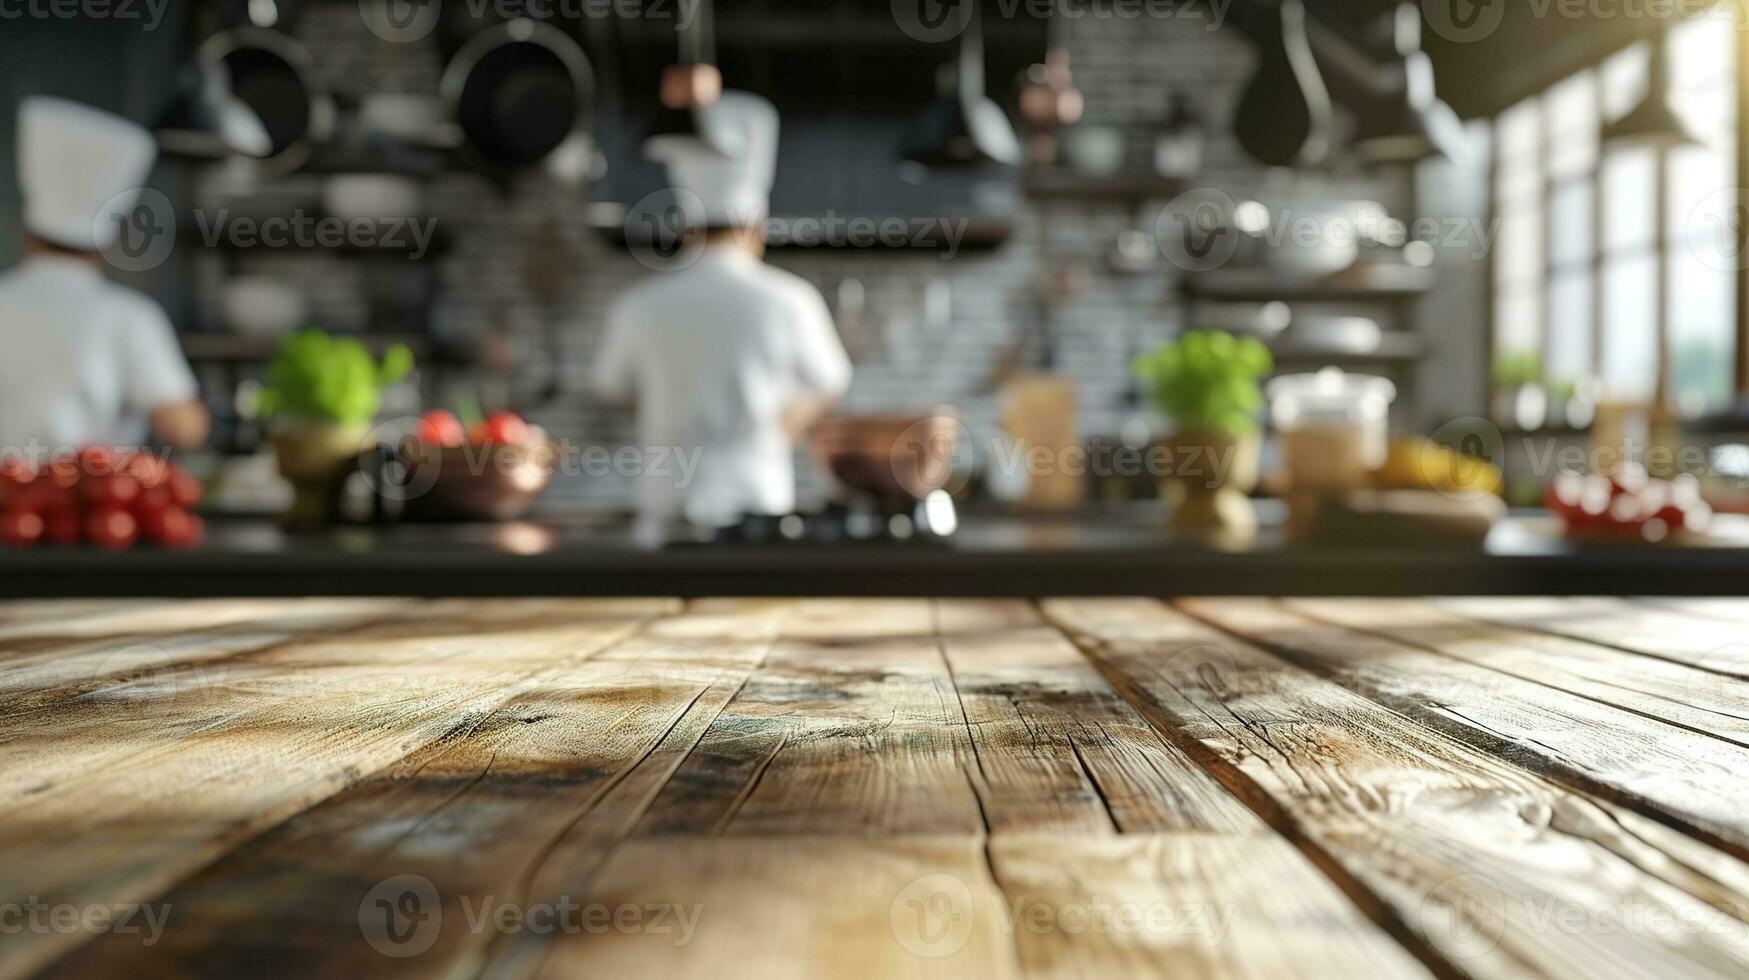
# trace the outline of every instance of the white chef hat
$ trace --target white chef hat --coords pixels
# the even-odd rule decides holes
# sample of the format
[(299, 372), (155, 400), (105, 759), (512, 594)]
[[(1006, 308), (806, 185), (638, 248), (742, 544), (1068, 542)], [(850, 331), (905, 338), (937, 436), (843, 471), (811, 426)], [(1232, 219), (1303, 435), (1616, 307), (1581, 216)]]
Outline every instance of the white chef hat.
[(706, 149), (664, 140), (652, 141), (648, 156), (665, 164), (671, 184), (696, 196), (704, 214), (688, 216), (693, 223), (714, 226), (745, 226), (765, 219), (775, 176), (779, 130), (779, 114), (772, 102), (745, 91), (725, 90), (716, 103), (696, 110), (697, 120), (705, 135), (725, 151), (720, 156)]
[(24, 220), (28, 231), (52, 244), (91, 251), (112, 244), (119, 229), (112, 221), (98, 222), (99, 211), (118, 194), (141, 190), (156, 158), (156, 145), (149, 131), (124, 118), (73, 101), (32, 95), (19, 103), (17, 132), (19, 180), (24, 199)]

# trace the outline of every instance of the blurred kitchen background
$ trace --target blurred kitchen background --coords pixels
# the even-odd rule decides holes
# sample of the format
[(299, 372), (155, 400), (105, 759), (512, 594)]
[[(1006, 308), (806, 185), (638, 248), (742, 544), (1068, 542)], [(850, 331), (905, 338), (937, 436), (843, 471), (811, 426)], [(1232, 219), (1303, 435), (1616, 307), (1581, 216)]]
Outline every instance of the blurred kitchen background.
[[(1004, 386), (1018, 375), (1058, 375), (1072, 386), (1076, 439), (1145, 441), (1162, 425), (1130, 370), (1132, 358), (1189, 328), (1221, 328), (1265, 338), (1282, 374), (1334, 366), (1395, 381), (1391, 429), (1463, 440), (1492, 420), (1508, 440), (1523, 429), (1579, 439), (1604, 401), (1667, 400), (1716, 440), (1741, 387), (1738, 25), (1735, 4), (1694, 5), (1695, 17), (1535, 16), (1524, 4), (1305, 0), (1306, 34), (1334, 110), (1334, 131), (1322, 154), (1293, 143), (1293, 74), (1276, 1), (982, 3), (979, 29), (938, 40), (887, 0), (763, 0), (546, 4), (361, 5), (350, 0), (166, 0), (155, 30), (121, 21), (10, 20), (0, 34), (0, 213), (15, 217), (12, 107), (32, 91), (65, 95), (174, 131), (195, 65), (221, 63), (274, 135), (274, 155), (263, 162), (215, 154), (210, 134), (185, 128), (152, 179), (177, 211), (178, 243), (162, 266), (116, 277), (147, 290), (171, 312), (218, 423), (216, 445), (234, 457), (262, 449), (262, 428), (237, 407), (285, 331), (310, 325), (414, 349), (418, 395), (391, 394), (389, 414), (468, 400), (517, 411), (573, 443), (614, 446), (632, 440), (632, 416), (592, 397), (586, 379), (610, 304), (650, 270), (636, 220), (665, 181), (639, 148), (660, 117), (659, 73), (688, 49), (719, 64), (726, 85), (767, 95), (784, 114), (775, 217), (906, 218), (912, 231), (965, 221), (962, 246), (773, 247), (770, 260), (820, 287), (857, 366), (849, 411), (956, 408), (978, 444), (1002, 428)], [(1023, 144), (1022, 165), (927, 166), (902, 160), (907, 134), (967, 69), (976, 71)], [(435, 218), (430, 249), (202, 244), (215, 216), (339, 215)], [(1174, 252), (1172, 209), (1207, 199), (1247, 230), (1232, 261), (1200, 272)], [(1354, 249), (1267, 243), (1271, 217), (1333, 213), (1366, 231)], [(631, 481), (615, 476), (559, 479), (549, 498), (623, 503)], [(522, 88), (458, 107), (461, 85), (535, 64)], [(1081, 93), (1079, 119), (1053, 129), (1049, 99), (1023, 107), (1027, 87)], [(1659, 329), (1672, 339), (1668, 388), (1657, 385)], [(0, 226), (0, 262), (17, 258), (22, 231)], [(1683, 128), (1693, 139), (1669, 146), (1658, 126)]]

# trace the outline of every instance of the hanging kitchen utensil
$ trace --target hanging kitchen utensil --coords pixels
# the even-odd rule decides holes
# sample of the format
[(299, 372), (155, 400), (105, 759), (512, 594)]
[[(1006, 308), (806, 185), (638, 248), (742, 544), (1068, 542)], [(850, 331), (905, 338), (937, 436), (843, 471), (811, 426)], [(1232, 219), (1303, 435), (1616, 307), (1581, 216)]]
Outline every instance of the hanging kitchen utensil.
[(1020, 95), (1020, 112), (1034, 131), (1033, 157), (1040, 162), (1049, 163), (1055, 159), (1055, 130), (1079, 123), (1085, 108), (1085, 100), (1081, 92), (1073, 86), (1069, 52), (1068, 21), (1062, 14), (1060, 2), (1053, 3), (1047, 29), (1047, 49), (1044, 62), (1028, 71), (1028, 80)]
[(975, 3), (967, 0), (967, 25), (961, 34), (957, 68), (953, 75), (953, 89), (922, 113), (908, 134), (902, 154), (903, 160), (929, 167), (972, 167), (994, 164), (1017, 166), (1021, 163), (1020, 145), (1011, 124), (998, 105), (985, 94), (985, 70), (980, 13)]
[(709, 153), (725, 157), (726, 149), (713, 133), (701, 123), (696, 110), (716, 103), (723, 89), (721, 73), (714, 65), (714, 22), (711, 0), (702, 0), (691, 23), (683, 21), (676, 28), (679, 61), (663, 70), (659, 94), (661, 107), (653, 118), (645, 140), (645, 154), (672, 158), (675, 153)]
[(445, 67), (438, 87), (471, 148), (491, 163), (506, 167), (528, 166), (541, 161), (568, 140), (588, 137), (592, 131), (594, 78), (589, 61), (576, 42), (557, 28), (524, 17), (495, 24), (468, 37)]
[(1432, 61), (1422, 49), (1422, 16), (1419, 5), (1401, 2), (1389, 16), (1386, 26), (1390, 38), (1384, 71), (1386, 91), (1378, 103), (1360, 110), (1354, 144), (1357, 153), (1375, 163), (1411, 163), (1437, 155), (1450, 159), (1464, 155), (1465, 139), (1462, 126), (1454, 111), (1436, 96)]
[(1258, 68), (1241, 99), (1234, 120), (1234, 134), (1247, 155), (1269, 166), (1311, 166), (1321, 163), (1328, 154), (1334, 122), (1333, 107), (1306, 34), (1305, 9), (1302, 0), (1281, 0), (1278, 9), (1266, 15), (1256, 40), (1259, 56)]
[[(234, 139), (255, 150), (263, 148), (258, 134), (239, 113), (251, 114), (266, 137), (265, 153), (259, 153), (262, 167), (269, 173), (290, 173), (309, 159), (316, 145), (331, 137), (336, 111), (330, 94), (319, 83), (307, 48), (287, 34), (255, 27), (242, 27), (212, 35), (197, 48), (196, 59), (208, 78), (228, 78), (229, 99), (223, 101)], [(225, 115), (215, 119), (222, 128), (228, 123)]]

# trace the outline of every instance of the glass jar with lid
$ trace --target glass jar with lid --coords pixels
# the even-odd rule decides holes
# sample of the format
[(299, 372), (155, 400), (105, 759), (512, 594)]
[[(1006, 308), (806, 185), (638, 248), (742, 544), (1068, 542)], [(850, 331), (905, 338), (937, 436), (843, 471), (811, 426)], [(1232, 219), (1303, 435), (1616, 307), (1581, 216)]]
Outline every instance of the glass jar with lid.
[(1288, 485), (1295, 490), (1344, 490), (1365, 487), (1372, 472), (1384, 464), (1388, 451), (1388, 419), (1390, 406), (1396, 395), (1396, 387), (1388, 378), (1346, 373), (1336, 368), (1326, 368), (1316, 373), (1277, 377), (1267, 385), (1271, 418), (1280, 442)]

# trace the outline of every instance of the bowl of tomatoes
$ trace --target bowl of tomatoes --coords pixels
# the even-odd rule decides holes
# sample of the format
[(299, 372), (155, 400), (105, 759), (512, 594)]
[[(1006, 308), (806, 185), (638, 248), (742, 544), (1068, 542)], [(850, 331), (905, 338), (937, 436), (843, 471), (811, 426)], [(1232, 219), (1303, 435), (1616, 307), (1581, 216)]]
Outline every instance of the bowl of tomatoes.
[(498, 412), (467, 428), (453, 413), (440, 410), (427, 413), (400, 449), (407, 491), (404, 515), (409, 520), (513, 520), (523, 516), (552, 481), (557, 452), (545, 431), (511, 412)]
[(82, 545), (109, 550), (124, 550), (143, 543), (177, 550), (198, 544), (204, 536), (204, 523), (192, 512), (204, 494), (200, 481), (167, 459), (145, 452), (92, 445), (75, 452), (57, 453), (40, 462), (17, 456), (0, 458), (0, 542), (11, 548)]
[(1545, 506), (1563, 522), (1568, 538), (1586, 542), (1668, 545), (1691, 545), (1706, 542), (1713, 516), (1712, 508), (1703, 499), (1698, 479), (1686, 474), (1669, 480), (1650, 477), (1642, 466), (1627, 463), (1608, 474), (1558, 473), (1545, 493)]

